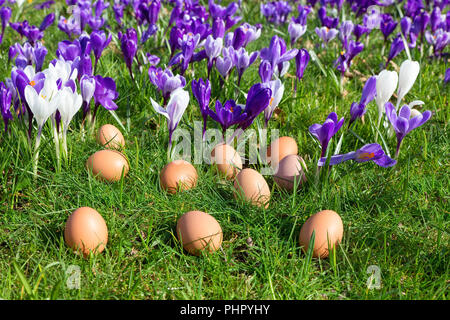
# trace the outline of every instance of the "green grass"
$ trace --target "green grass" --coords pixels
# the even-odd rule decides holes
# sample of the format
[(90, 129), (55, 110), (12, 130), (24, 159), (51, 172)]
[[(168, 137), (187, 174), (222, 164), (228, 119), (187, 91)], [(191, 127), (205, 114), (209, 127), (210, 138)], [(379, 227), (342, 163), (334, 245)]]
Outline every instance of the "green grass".
[[(432, 110), (431, 120), (405, 138), (397, 165), (387, 169), (368, 163), (355, 165), (349, 162), (334, 167), (324, 181), (315, 181), (315, 170), (320, 148), (307, 130), (311, 124), (324, 121), (329, 112), (334, 111), (349, 120), (350, 103), (359, 100), (364, 82), (356, 75), (355, 70), (366, 77), (380, 72), (382, 37), (375, 30), (370, 37), (370, 48), (356, 58), (351, 68), (353, 75), (344, 85), (345, 95), (340, 95), (330, 76), (325, 77), (317, 65), (311, 60), (294, 98), (291, 80), (295, 70), (292, 65), (285, 83), (286, 89), (279, 116), (269, 121), (269, 129), (280, 129), (280, 134), (294, 137), (309, 168), (308, 181), (294, 195), (279, 190), (270, 176), (265, 177), (272, 189), (272, 200), (267, 210), (236, 201), (233, 195), (232, 182), (222, 183), (209, 165), (196, 165), (199, 176), (198, 187), (172, 196), (159, 187), (159, 172), (166, 163), (168, 133), (165, 118), (155, 115), (148, 98), (157, 96), (144, 67), (141, 75), (135, 66), (137, 89), (131, 80), (118, 50), (106, 50), (100, 62), (98, 74), (115, 78), (119, 94), (117, 114), (130, 132), (124, 132), (127, 145), (125, 152), (130, 162), (130, 172), (122, 182), (109, 184), (98, 181), (86, 172), (85, 163), (90, 155), (100, 149), (93, 136), (82, 137), (80, 130), (80, 114), (72, 121), (68, 138), (70, 161), (57, 173), (53, 142), (46, 127), (41, 145), (38, 179), (33, 180), (31, 156), (26, 147), (26, 139), (17, 121), (12, 125), (10, 135), (0, 134), (0, 297), (4, 299), (345, 299), (447, 299), (449, 287), (449, 125), (448, 86), (442, 85), (446, 66), (444, 60), (432, 61), (415, 50), (411, 53), (421, 66), (420, 75), (405, 101), (424, 100), (425, 106), (420, 110)], [(110, 233), (105, 252), (85, 259), (75, 254), (64, 244), (64, 228), (68, 215), (80, 206), (94, 207), (105, 219)], [(335, 257), (321, 260), (312, 258), (301, 251), (298, 241), (301, 226), (310, 215), (323, 209), (330, 209), (339, 213), (344, 223), (344, 235)], [(189, 210), (201, 210), (212, 214), (221, 225), (224, 233), (222, 249), (214, 254), (195, 257), (184, 252), (175, 235), (176, 220)], [(268, 46), (276, 28), (266, 24), (252, 1), (244, 16), (244, 21), (265, 23), (261, 38), (249, 46), (250, 52)], [(373, 120), (377, 117), (377, 109), (373, 101), (362, 124), (360, 119), (352, 129), (366, 143), (374, 142)], [(3, 81), (13, 67), (7, 63), (7, 48), (19, 38), (9, 27), (1, 47), (0, 74)], [(45, 42), (49, 50), (48, 61), (54, 58), (57, 42), (67, 38), (55, 25), (46, 32)], [(193, 121), (202, 119), (193, 96), (179, 126), (192, 131)], [(223, 89), (213, 85), (212, 98), (243, 100), (230, 80)], [(328, 50), (315, 49), (325, 68), (332, 70), (338, 43), (335, 39)], [(81, 268), (81, 288), (68, 289), (66, 271), (71, 264)], [(373, 264), (381, 269), (381, 288), (369, 290), (366, 283), (369, 276), (367, 270)], [(259, 59), (244, 75), (241, 88), (245, 92), (258, 80)], [(306, 34), (296, 45), (309, 48), (307, 43), (318, 43), (313, 29), (319, 22), (310, 17)], [(341, 152), (353, 151), (364, 144), (356, 137), (346, 130)], [(149, 40), (144, 50), (164, 57), (161, 63), (167, 63), (165, 47)], [(206, 65), (203, 61), (188, 70), (188, 87), (194, 70), (195, 78), (206, 77)], [(118, 124), (106, 110), (100, 109), (96, 127), (106, 123)], [(396, 145), (395, 136), (386, 140), (392, 156)], [(398, 66), (407, 57), (403, 51), (394, 61)], [(340, 133), (330, 143), (330, 152), (334, 152)], [(41, 17), (30, 16), (30, 23), (39, 24)], [(286, 26), (278, 27), (287, 41)], [(264, 123), (261, 115), (252, 128)], [(210, 119), (208, 127), (217, 126)]]

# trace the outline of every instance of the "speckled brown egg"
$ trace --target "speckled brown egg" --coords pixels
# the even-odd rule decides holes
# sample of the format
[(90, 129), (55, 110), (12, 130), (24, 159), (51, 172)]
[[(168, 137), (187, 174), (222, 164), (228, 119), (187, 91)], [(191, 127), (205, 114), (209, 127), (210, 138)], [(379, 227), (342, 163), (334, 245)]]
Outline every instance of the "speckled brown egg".
[(192, 188), (196, 186), (198, 175), (196, 170), (192, 164), (184, 160), (175, 160), (166, 165), (162, 170), (160, 174), (160, 184), (162, 188), (172, 194), (174, 194), (179, 190), (187, 190)]
[(108, 241), (108, 230), (104, 219), (95, 209), (88, 207), (81, 207), (73, 212), (69, 217), (65, 225), (64, 236), (66, 244), (75, 251), (80, 250), (86, 257), (90, 252), (99, 253), (103, 251)]
[(281, 160), (285, 157), (289, 155), (296, 155), (298, 152), (298, 147), (296, 141), (292, 138), (287, 136), (283, 136), (273, 141), (269, 147), (267, 152), (268, 160), (275, 169)]
[(102, 126), (98, 129), (97, 136), (97, 141), (98, 143), (106, 148), (111, 149), (120, 149), (124, 147), (125, 145), (125, 140), (120, 130), (114, 126), (110, 124), (106, 124)]
[(129, 165), (127, 160), (123, 154), (119, 152), (114, 150), (109, 150), (107, 149), (98, 151), (89, 157), (86, 163), (86, 167), (90, 170), (97, 179), (114, 182), (121, 180), (122, 170), (125, 177), (129, 170)]
[(191, 211), (186, 213), (178, 219), (176, 228), (179, 241), (182, 243), (185, 250), (194, 255), (199, 255), (202, 251), (211, 253), (219, 249), (222, 243), (223, 234), (221, 227), (216, 219), (212, 216), (204, 212), (198, 211)]
[(329, 248), (335, 248), (341, 242), (343, 235), (343, 223), (341, 217), (335, 212), (331, 210), (323, 210), (309, 217), (303, 225), (300, 232), (299, 239), (300, 244), (303, 248), (304, 252), (307, 252), (312, 233), (315, 232), (315, 238), (313, 252), (314, 257), (326, 258), (329, 254)]
[(242, 162), (241, 157), (237, 151), (234, 148), (227, 144), (220, 144), (215, 146), (211, 153), (211, 162), (217, 169), (219, 173), (228, 179), (232, 179), (237, 175), (238, 171), (242, 169)]
[(279, 164), (276, 172), (274, 176), (274, 180), (278, 186), (288, 191), (293, 191), (295, 182), (297, 184), (297, 188), (302, 183), (306, 181), (306, 176), (303, 169), (306, 169), (306, 165), (302, 157), (295, 155), (288, 155), (281, 160)]
[(268, 208), (269, 204), (270, 196), (270, 190), (268, 185), (265, 179), (260, 173), (255, 170), (250, 168), (246, 168), (239, 172), (235, 179), (234, 185), (235, 193), (235, 197), (241, 197), (249, 201), (254, 205), (262, 207)]

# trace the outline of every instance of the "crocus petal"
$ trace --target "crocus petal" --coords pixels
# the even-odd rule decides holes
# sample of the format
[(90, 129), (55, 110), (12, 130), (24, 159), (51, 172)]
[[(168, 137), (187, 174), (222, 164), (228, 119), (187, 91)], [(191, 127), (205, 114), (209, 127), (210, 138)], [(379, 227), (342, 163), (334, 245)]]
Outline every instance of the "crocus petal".
[(398, 101), (401, 101), (405, 95), (409, 92), (415, 82), (420, 70), (420, 66), (417, 61), (405, 60), (400, 67), (398, 91), (397, 90)]
[(396, 123), (394, 127), (398, 133), (400, 133), (404, 135), (408, 132), (409, 126), (409, 118), (407, 119), (400, 117), (398, 117)]
[(382, 167), (390, 167), (394, 166), (397, 162), (396, 160), (392, 159), (386, 155), (384, 155), (378, 158), (379, 159), (374, 159), (373, 162)]
[(164, 116), (168, 119), (170, 119), (169, 116), (168, 112), (163, 108), (156, 102), (151, 98), (150, 97), (151, 103), (155, 111), (160, 114)]
[(405, 119), (409, 119), (410, 117), (411, 111), (409, 107), (410, 106), (405, 105), (400, 109), (399, 114), (399, 116), (405, 118)]
[(391, 97), (395, 91), (398, 81), (398, 74), (394, 71), (383, 70), (376, 78), (376, 102), (380, 111), (382, 109), (387, 101), (388, 102)]

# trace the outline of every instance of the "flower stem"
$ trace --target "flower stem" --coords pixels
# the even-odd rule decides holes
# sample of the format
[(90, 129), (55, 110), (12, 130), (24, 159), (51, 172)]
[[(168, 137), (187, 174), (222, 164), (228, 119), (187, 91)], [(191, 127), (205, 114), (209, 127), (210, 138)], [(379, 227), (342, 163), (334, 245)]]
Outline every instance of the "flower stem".
[(42, 130), (42, 126), (39, 126), (38, 131), (36, 138), (34, 150), (33, 169), (33, 179), (35, 180), (37, 177), (37, 171), (39, 155), (39, 151), (40, 141)]
[(53, 135), (55, 147), (55, 151), (57, 163), (57, 171), (59, 172), (61, 168), (60, 157), (60, 145), (59, 138), (57, 130), (55, 118), (53, 116), (52, 119)]

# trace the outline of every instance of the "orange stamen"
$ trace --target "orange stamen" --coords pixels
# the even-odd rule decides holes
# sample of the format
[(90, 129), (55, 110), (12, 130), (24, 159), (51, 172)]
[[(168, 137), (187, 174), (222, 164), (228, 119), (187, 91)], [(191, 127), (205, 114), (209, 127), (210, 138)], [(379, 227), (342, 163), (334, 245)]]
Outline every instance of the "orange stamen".
[(373, 152), (371, 153), (362, 153), (357, 157), (360, 159), (364, 160), (368, 160), (374, 158), (374, 154)]

